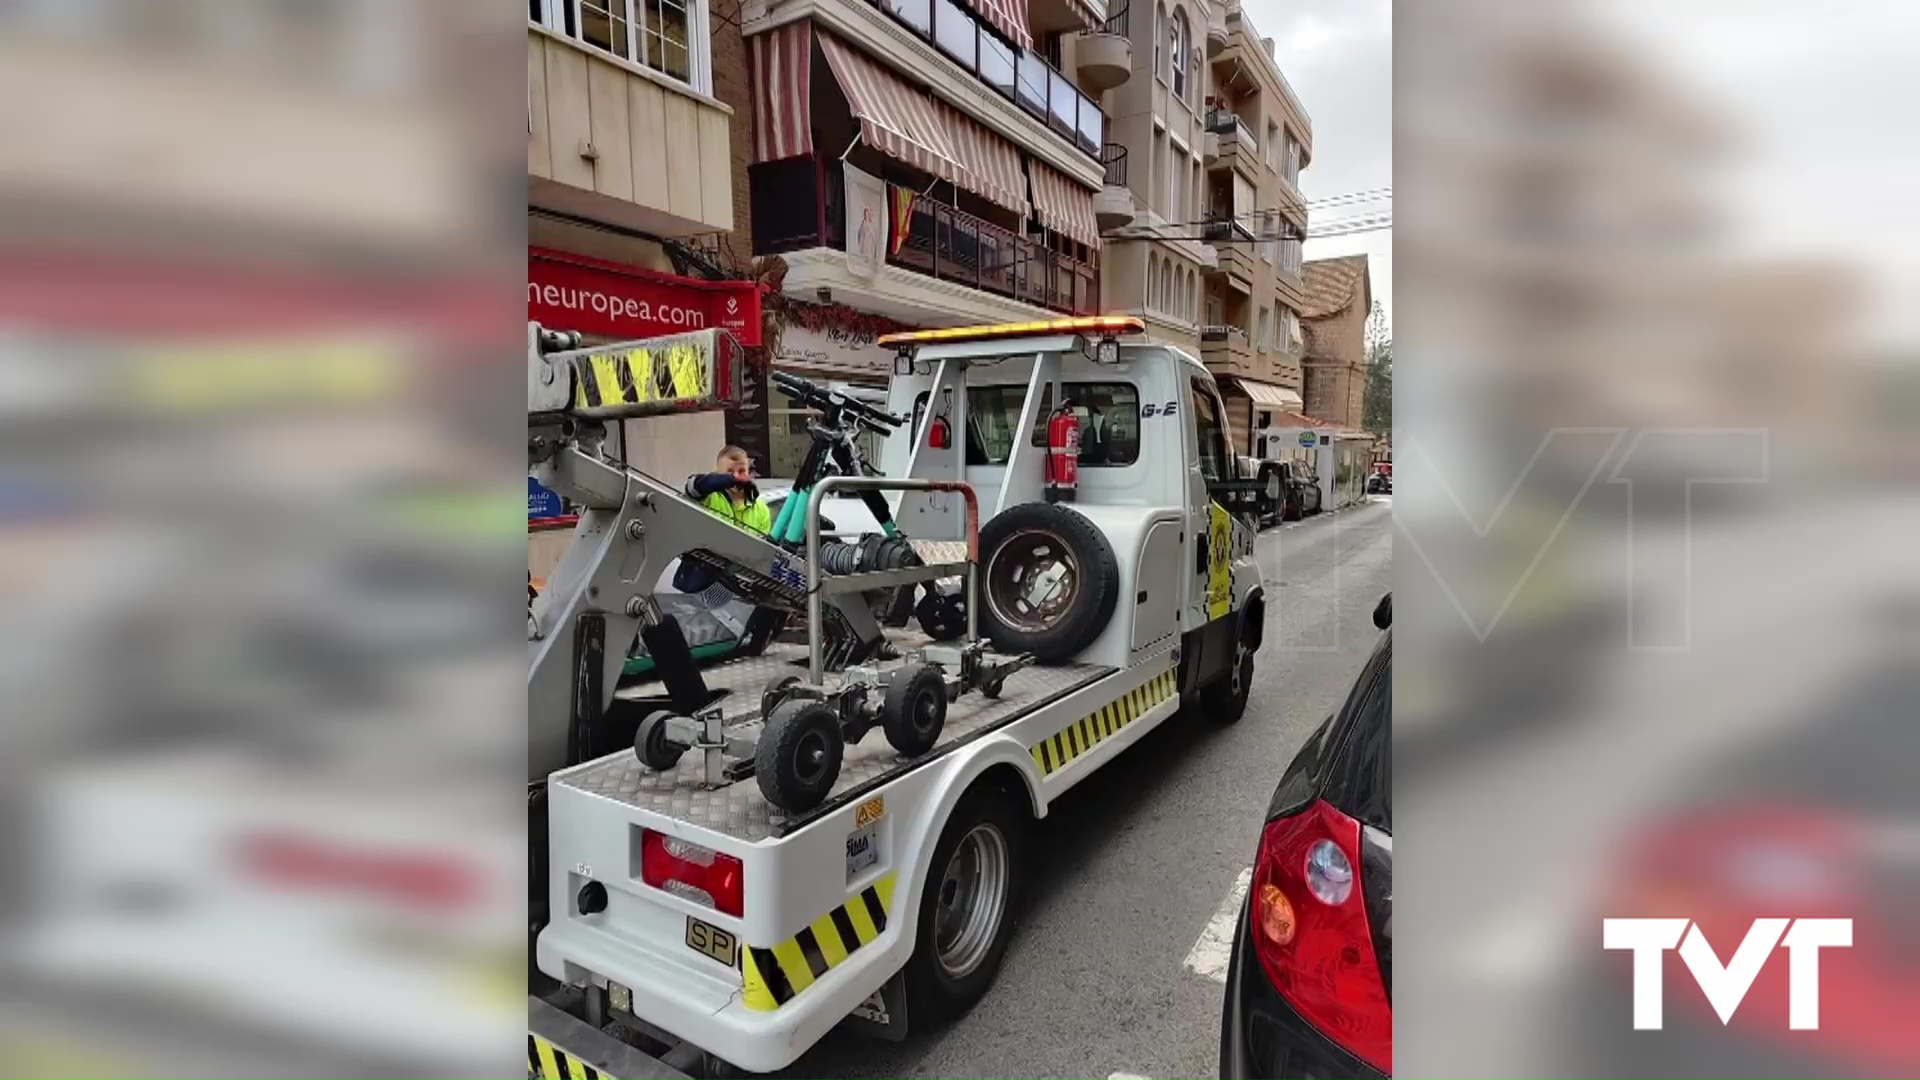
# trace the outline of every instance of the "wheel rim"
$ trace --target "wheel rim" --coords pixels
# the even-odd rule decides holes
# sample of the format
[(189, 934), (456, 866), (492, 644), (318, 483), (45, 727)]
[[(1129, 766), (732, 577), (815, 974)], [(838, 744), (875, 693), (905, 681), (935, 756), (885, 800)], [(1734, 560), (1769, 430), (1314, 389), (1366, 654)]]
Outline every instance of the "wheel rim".
[(950, 977), (962, 978), (977, 969), (989, 953), (1003, 917), (1010, 876), (1010, 860), (1005, 838), (995, 826), (983, 822), (969, 831), (955, 848), (942, 875), (935, 898), (935, 940), (939, 964)]
[(829, 741), (825, 733), (817, 729), (804, 732), (795, 744), (794, 769), (796, 778), (805, 786), (814, 786), (824, 777), (830, 749)]
[(940, 719), (937, 713), (939, 692), (929, 690), (918, 695), (911, 707), (912, 725), (915, 731), (924, 734), (933, 731)]
[(1252, 652), (1243, 641), (1237, 645), (1235, 658), (1230, 677), (1230, 686), (1233, 696), (1237, 698), (1247, 693), (1250, 684)]
[(1059, 537), (1047, 532), (1033, 530), (1014, 534), (995, 552), (987, 571), (987, 602), (997, 619), (1009, 627), (1027, 632), (1048, 629), (1073, 607), (1079, 591), (1081, 577), (1079, 563), (1068, 546)]

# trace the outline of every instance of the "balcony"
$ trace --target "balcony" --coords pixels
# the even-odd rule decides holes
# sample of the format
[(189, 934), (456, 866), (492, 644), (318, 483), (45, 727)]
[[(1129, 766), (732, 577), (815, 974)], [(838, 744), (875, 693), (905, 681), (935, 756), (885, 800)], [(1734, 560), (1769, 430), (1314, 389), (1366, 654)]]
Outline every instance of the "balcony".
[[(873, 7), (882, 11), (1005, 100), (1012, 102), (1085, 154), (1097, 158), (1104, 141), (1105, 118), (1097, 103), (1035, 50), (1020, 51), (981, 20), (963, 4), (930, 0), (870, 0)], [(1127, 46), (1126, 71), (1131, 72), (1131, 44)]]
[(1238, 375), (1254, 375), (1255, 355), (1246, 333), (1241, 327), (1228, 324), (1212, 324), (1201, 327), (1201, 359), (1206, 366), (1217, 374)]
[(1251, 178), (1258, 178), (1261, 162), (1257, 140), (1251, 130), (1239, 116), (1227, 109), (1216, 107), (1205, 115), (1205, 129), (1208, 134), (1208, 144), (1203, 150), (1203, 162), (1209, 170), (1238, 168)]
[(1215, 0), (1208, 7), (1205, 29), (1207, 56), (1210, 60), (1226, 50), (1230, 42), (1230, 33), (1227, 20), (1227, 0)]
[[(887, 265), (918, 275), (1067, 314), (1092, 314), (1100, 304), (1096, 266), (1053, 251), (1043, 244), (962, 211), (923, 198), (915, 200), (901, 250), (886, 257)], [(819, 248), (845, 250), (844, 183), (839, 163), (832, 159), (800, 158), (753, 166), (750, 171), (755, 255), (765, 255)]]
[(1097, 94), (1121, 85), (1131, 77), (1133, 60), (1132, 44), (1129, 35), (1128, 8), (1124, 4), (1098, 28), (1079, 37), (1074, 43), (1074, 56), (1081, 84)]
[[(721, 104), (668, 77), (530, 23), (528, 30), (528, 195), (532, 203), (672, 238), (733, 229), (730, 112)], [(657, 167), (664, 158), (676, 162), (672, 170)]]
[(1118, 228), (1131, 222), (1137, 213), (1133, 192), (1128, 186), (1128, 155), (1126, 146), (1109, 143), (1102, 148), (1101, 160), (1105, 166), (1103, 187), (1093, 198), (1097, 226), (1104, 230)]

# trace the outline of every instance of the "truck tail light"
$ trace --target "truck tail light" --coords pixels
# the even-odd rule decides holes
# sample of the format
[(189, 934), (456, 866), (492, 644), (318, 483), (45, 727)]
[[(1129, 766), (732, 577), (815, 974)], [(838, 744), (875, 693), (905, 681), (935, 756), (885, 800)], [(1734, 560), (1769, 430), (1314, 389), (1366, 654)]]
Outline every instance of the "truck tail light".
[(951, 448), (951, 428), (947, 419), (943, 416), (933, 420), (929, 436), (929, 445), (931, 449), (944, 450)]
[(1355, 887), (1361, 868), (1360, 824), (1319, 800), (1296, 813), (1270, 821), (1263, 831), (1251, 888), (1250, 933), (1261, 968), (1278, 993), (1305, 1019), (1336, 1043), (1385, 1074), (1392, 1074), (1392, 1019), (1389, 993), (1378, 960), (1362, 890)]
[(743, 867), (739, 859), (649, 829), (642, 831), (641, 851), (642, 879), (645, 884), (739, 918), (743, 911), (744, 880)]

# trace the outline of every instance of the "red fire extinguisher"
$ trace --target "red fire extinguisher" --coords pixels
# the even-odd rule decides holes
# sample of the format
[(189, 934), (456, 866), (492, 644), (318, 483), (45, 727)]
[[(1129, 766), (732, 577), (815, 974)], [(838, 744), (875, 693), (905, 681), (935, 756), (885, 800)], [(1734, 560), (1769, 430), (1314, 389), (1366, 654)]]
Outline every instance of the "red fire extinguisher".
[(1080, 450), (1080, 424), (1068, 400), (1051, 413), (1047, 428), (1047, 452), (1045, 460), (1045, 497), (1047, 502), (1073, 502), (1076, 497), (1078, 461)]

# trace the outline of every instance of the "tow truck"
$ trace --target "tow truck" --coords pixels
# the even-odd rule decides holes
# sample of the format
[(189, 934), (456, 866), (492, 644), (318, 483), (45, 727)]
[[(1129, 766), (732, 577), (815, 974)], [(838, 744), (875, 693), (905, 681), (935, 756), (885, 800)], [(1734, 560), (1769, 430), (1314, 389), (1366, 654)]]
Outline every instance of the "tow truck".
[[(1258, 480), (1238, 477), (1214, 378), (1188, 353), (1142, 340), (1140, 319), (1104, 316), (897, 334), (887, 409), (854, 410), (824, 393), (815, 449), (844, 445), (849, 422), (883, 435), (879, 470), (839, 453), (815, 453), (769, 538), (741, 530), (598, 449), (601, 425), (615, 419), (723, 404), (739, 363), (715, 332), (584, 349), (569, 334), (528, 326), (529, 466), (535, 477), (583, 507), (572, 546), (529, 611), (529, 787), (534, 995), (529, 997), (529, 1073), (551, 1077), (671, 1075), (783, 1069), (843, 1021), (889, 1038), (960, 1015), (989, 990), (1011, 936), (1032, 824), (1063, 794), (1176, 714), (1230, 723), (1244, 714), (1266, 604), (1251, 533), (1234, 511), (1260, 494)], [(692, 559), (742, 596), (807, 624), (714, 666), (696, 666), (646, 597), (673, 557)], [(910, 543), (916, 556), (873, 568), (877, 542), (825, 539), (818, 509), (834, 489), (867, 496), (888, 539)], [(651, 678), (621, 682), (620, 665), (635, 633), (657, 661)]]

